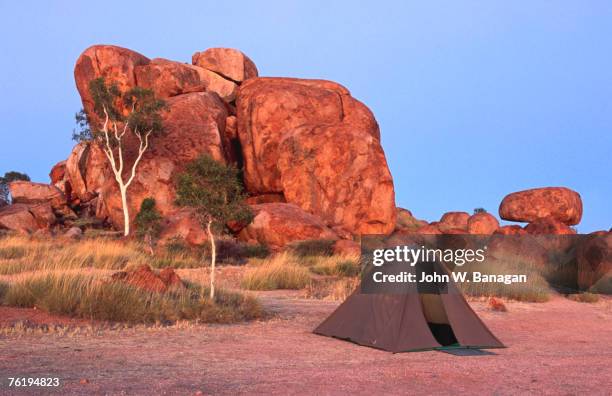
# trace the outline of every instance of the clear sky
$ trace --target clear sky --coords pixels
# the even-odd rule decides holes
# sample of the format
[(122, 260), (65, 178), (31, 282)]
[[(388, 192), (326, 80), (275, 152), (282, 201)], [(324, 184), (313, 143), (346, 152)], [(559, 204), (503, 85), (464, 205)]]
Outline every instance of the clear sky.
[(579, 191), (584, 201), (584, 215), (578, 231), (585, 232), (612, 227), (612, 2), (608, 0), (388, 1), (142, 1), (0, 1), (0, 171), (13, 170), (25, 171), (36, 181), (46, 182), (52, 165), (70, 154), (74, 113), (81, 107), (73, 79), (73, 65), (79, 54), (91, 44), (104, 43), (128, 47), (149, 56), (189, 62), (193, 52), (219, 46), (240, 48), (253, 59), (262, 75), (330, 79), (342, 84), (372, 109), (381, 127), (383, 145), (395, 182), (397, 203), (421, 218), (434, 221), (447, 211), (484, 207), (497, 215), (498, 204), (508, 192), (543, 186), (566, 186)]

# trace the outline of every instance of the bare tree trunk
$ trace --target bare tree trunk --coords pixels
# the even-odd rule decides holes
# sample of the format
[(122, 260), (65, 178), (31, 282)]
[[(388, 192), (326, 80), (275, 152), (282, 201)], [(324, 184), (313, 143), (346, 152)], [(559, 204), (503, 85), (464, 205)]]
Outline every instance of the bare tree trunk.
[(211, 258), (210, 281), (210, 297), (214, 302), (215, 288), (215, 275), (216, 253), (216, 247), (213, 232), (212, 234), (211, 227), (212, 222), (213, 221), (209, 220), (207, 226), (207, 232), (210, 240), (211, 246)]
[(124, 236), (128, 236), (130, 233), (130, 226), (129, 209), (127, 201), (127, 185), (125, 188), (120, 182), (120, 190), (122, 206), (124, 222)]

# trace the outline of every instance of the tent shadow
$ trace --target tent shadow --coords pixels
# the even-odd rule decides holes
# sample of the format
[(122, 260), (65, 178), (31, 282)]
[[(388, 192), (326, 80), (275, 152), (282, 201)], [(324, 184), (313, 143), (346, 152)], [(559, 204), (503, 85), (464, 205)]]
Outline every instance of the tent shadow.
[(484, 350), (472, 348), (449, 348), (447, 349), (438, 349), (437, 351), (457, 356), (476, 356), (493, 355), (497, 355), (497, 353), (492, 352)]

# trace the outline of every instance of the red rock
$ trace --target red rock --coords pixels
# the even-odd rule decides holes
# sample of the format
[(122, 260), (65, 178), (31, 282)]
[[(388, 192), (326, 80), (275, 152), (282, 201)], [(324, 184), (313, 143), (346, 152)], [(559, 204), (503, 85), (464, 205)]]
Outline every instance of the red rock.
[(489, 308), (495, 311), (504, 312), (508, 311), (505, 305), (501, 299), (498, 299), (494, 297), (490, 297), (488, 303)]
[(206, 232), (196, 218), (192, 210), (185, 208), (168, 214), (164, 217), (163, 228), (160, 238), (160, 243), (165, 244), (176, 238), (179, 238), (191, 245), (200, 245), (204, 243), (209, 239)]
[(17, 181), (9, 183), (9, 188), (13, 203), (17, 203), (32, 204), (48, 202), (54, 209), (66, 206), (66, 200), (64, 194), (57, 187), (47, 184), (24, 181)]
[(234, 101), (236, 97), (238, 86), (235, 82), (226, 79), (214, 72), (204, 68), (196, 66), (191, 66), (198, 74), (201, 82), (204, 86), (206, 92), (213, 92), (219, 95), (220, 98), (229, 103)]
[(133, 286), (150, 292), (161, 293), (174, 288), (184, 288), (185, 286), (180, 278), (172, 268), (166, 268), (160, 271), (159, 274), (155, 273), (148, 265), (141, 265), (132, 271), (122, 271), (114, 273), (111, 277), (112, 280), (116, 282), (123, 282)]
[(345, 88), (329, 81), (280, 78), (256, 78), (246, 82), (240, 87), (237, 100), (238, 131), (243, 153), (245, 183), (248, 191), (254, 194), (271, 193), (283, 193), (287, 202), (294, 203), (307, 211), (318, 215), (331, 227), (339, 226), (354, 234), (389, 234), (395, 227), (395, 212), (393, 182), (379, 140), (378, 126), (370, 111), (362, 104), (352, 98)]
[(102, 77), (108, 82), (113, 81), (123, 93), (136, 85), (135, 70), (137, 66), (145, 65), (150, 62), (148, 58), (132, 50), (110, 45), (94, 45), (83, 52), (78, 59), (75, 66), (74, 75), (77, 87), (82, 100), (85, 111), (91, 116), (94, 116), (93, 109), (94, 104), (89, 91), (89, 83), (94, 79)]
[(397, 207), (396, 210), (396, 225), (395, 230), (397, 231), (402, 229), (406, 229), (415, 230), (423, 226), (429, 224), (422, 220), (416, 219), (409, 210)]
[(336, 241), (333, 246), (333, 250), (334, 254), (338, 255), (357, 256), (361, 256), (361, 248), (360, 244), (351, 240), (341, 239)]
[[(594, 286), (598, 290), (593, 290), (602, 293), (612, 293), (610, 287), (612, 283), (610, 279), (612, 276), (612, 233), (607, 233), (604, 235), (590, 235), (585, 237), (577, 247), (576, 254), (578, 269), (578, 285), (581, 289), (586, 290)], [(607, 280), (608, 285), (604, 284)]]
[(440, 218), (441, 227), (447, 228), (462, 229), (467, 230), (468, 224), (468, 220), (471, 216), (466, 212), (447, 212)]
[(239, 50), (228, 48), (210, 48), (202, 52), (196, 52), (192, 57), (192, 64), (210, 70), (230, 80), (240, 83), (247, 79), (259, 76), (256, 67), (252, 60)]
[(199, 74), (192, 66), (181, 63), (160, 58), (157, 58), (144, 65), (140, 65), (133, 68), (138, 86), (144, 88), (152, 90), (155, 94), (157, 98), (165, 99), (174, 96), (185, 93), (203, 91), (205, 90), (204, 84), (200, 80)]
[(336, 234), (321, 221), (321, 219), (304, 211), (294, 204), (280, 203), (266, 203), (268, 204), (250, 205), (255, 214), (254, 221), (241, 231), (238, 238), (246, 242), (255, 242), (268, 245), (271, 248), (276, 249), (281, 248), (290, 243), (296, 241), (314, 239), (337, 239)]
[(61, 183), (64, 180), (66, 171), (66, 161), (61, 161), (54, 165), (50, 172), (49, 176), (51, 181), (51, 184), (56, 185), (57, 183)]
[(576, 192), (567, 188), (561, 187), (550, 187), (546, 188), (539, 188), (517, 192), (507, 195), (503, 200), (499, 209), (499, 214), (502, 219), (514, 221), (527, 222), (533, 222), (540, 218), (551, 217), (568, 225), (574, 225), (579, 223), (582, 215), (582, 203), (580, 195)]
[(166, 287), (170, 289), (175, 288), (180, 288), (182, 289), (186, 287), (180, 278), (172, 268), (163, 268), (159, 273), (159, 277), (166, 286)]
[[(468, 232), (466, 229), (462, 228), (444, 228), (439, 230), (444, 234), (453, 234), (455, 235), (468, 234)], [(437, 227), (440, 228), (440, 226)]]
[(489, 235), (494, 233), (499, 227), (499, 222), (495, 217), (488, 213), (478, 213), (471, 216), (468, 221), (468, 231), (470, 234), (483, 235)]
[(545, 218), (539, 218), (525, 227), (525, 231), (529, 234), (538, 235), (569, 235), (576, 234), (576, 231), (562, 222), (556, 219), (551, 217)]
[(0, 229), (6, 229), (25, 233), (29, 233), (33, 232), (39, 228), (37, 221), (29, 210), (29, 206), (25, 204), (14, 204), (0, 207)]
[(524, 235), (528, 232), (521, 227), (517, 225), (508, 225), (506, 226), (502, 226), (497, 229), (494, 233), (494, 234), (505, 235)]
[(55, 215), (52, 207), (49, 202), (45, 202), (41, 203), (28, 205), (28, 209), (36, 221), (39, 229), (47, 229), (56, 223), (57, 219)]
[(418, 234), (430, 235), (443, 234), (435, 224), (429, 224), (419, 228), (417, 231)]
[(158, 293), (164, 292), (168, 289), (166, 285), (159, 276), (154, 273), (148, 265), (142, 265), (132, 271), (123, 271), (115, 273), (110, 277), (114, 281), (120, 281), (141, 289), (151, 292)]

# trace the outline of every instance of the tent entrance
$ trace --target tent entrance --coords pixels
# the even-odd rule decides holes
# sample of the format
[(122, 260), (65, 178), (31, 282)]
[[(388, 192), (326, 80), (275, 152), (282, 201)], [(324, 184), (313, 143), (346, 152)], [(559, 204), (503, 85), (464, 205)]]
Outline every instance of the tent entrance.
[(442, 300), (439, 294), (425, 293), (420, 294), (420, 299), (423, 313), (430, 331), (438, 343), (444, 347), (451, 346), (460, 346), (451, 326)]

